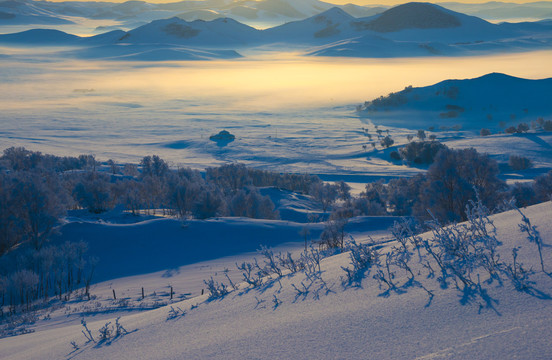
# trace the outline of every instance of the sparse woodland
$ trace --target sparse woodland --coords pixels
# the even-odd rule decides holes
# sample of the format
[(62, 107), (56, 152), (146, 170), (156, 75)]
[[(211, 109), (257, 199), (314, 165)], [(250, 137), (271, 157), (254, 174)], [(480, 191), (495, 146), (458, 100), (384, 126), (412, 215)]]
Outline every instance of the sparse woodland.
[(531, 185), (508, 186), (498, 178), (498, 167), (496, 162), (472, 149), (454, 150), (438, 146), (434, 142), (416, 143), (416, 149), (405, 148), (404, 155), (419, 153), (425, 162), (425, 156), (434, 158), (425, 175), (367, 184), (364, 192), (357, 197), (350, 195), (348, 185), (343, 182), (332, 184), (322, 182), (318, 177), (309, 175), (282, 174), (252, 169), (236, 164), (206, 169), (204, 173), (187, 168), (173, 169), (158, 156), (145, 156), (139, 164), (118, 165), (111, 160), (101, 165), (91, 154), (74, 157), (59, 157), (19, 148), (7, 148), (0, 160), (0, 305), (10, 313), (31, 308), (34, 301), (55, 296), (62, 300), (71, 296), (75, 289), (84, 289), (79, 296), (88, 296), (96, 261), (86, 255), (87, 244), (76, 241), (59, 245), (50, 244), (48, 240), (68, 211), (79, 209), (99, 214), (119, 206), (134, 214), (160, 214), (187, 219), (191, 218), (202, 219), (223, 216), (275, 219), (279, 217), (271, 198), (260, 194), (258, 187), (275, 187), (309, 195), (318, 201), (323, 212), (330, 212), (319, 244), (326, 248), (344, 248), (346, 242), (345, 227), (351, 217), (362, 215), (393, 215), (414, 217), (422, 222), (431, 219), (442, 224), (468, 220), (464, 205), (479, 198), (481, 206), (499, 212), (505, 200), (513, 199), (518, 207), (548, 200), (552, 191), (552, 172), (540, 177)]

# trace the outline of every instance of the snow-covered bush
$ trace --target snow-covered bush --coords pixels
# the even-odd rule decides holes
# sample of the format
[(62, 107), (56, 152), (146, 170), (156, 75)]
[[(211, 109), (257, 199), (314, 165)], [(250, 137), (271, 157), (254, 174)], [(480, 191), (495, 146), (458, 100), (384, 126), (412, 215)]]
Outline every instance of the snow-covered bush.
[(110, 321), (104, 324), (98, 331), (99, 331), (99, 338), (100, 342), (103, 342), (108, 340), (112, 338), (114, 331), (113, 326), (112, 326)]
[(443, 149), (436, 155), (435, 162), (429, 167), (424, 184), (422, 185), (420, 201), (417, 215), (427, 218), (427, 208), (439, 222), (460, 221), (468, 220), (465, 206), (470, 200), (476, 201), (476, 188), (481, 201), (487, 208), (494, 208), (500, 201), (500, 194), (506, 187), (505, 183), (498, 178), (499, 171), (498, 164), (487, 155), (481, 154), (472, 148), (457, 150)]
[(351, 262), (352, 268), (348, 267), (342, 267), (346, 274), (342, 279), (342, 285), (346, 287), (349, 286), (360, 286), (363, 278), (364, 278), (367, 271), (369, 271), (370, 267), (379, 261), (379, 254), (375, 248), (373, 241), (365, 244), (358, 244), (352, 237), (351, 240), (348, 244), (349, 254)]
[(401, 157), (398, 151), (395, 150), (393, 151), (389, 154), (391, 159), (394, 161), (400, 161), (401, 159)]
[(231, 216), (244, 217), (263, 219), (275, 219), (279, 218), (278, 212), (275, 210), (275, 206), (269, 196), (262, 196), (256, 188), (245, 188), (235, 193), (229, 202), (229, 211)]
[(534, 243), (537, 247), (538, 250), (541, 267), (542, 272), (546, 272), (543, 259), (542, 250), (543, 246), (544, 246), (542, 238), (539, 231), (537, 230), (536, 226), (532, 225), (530, 221), (521, 210), (517, 209), (522, 217), (522, 223), (518, 224), (520, 230), (527, 234), (527, 238), (530, 243)]
[(520, 123), (519, 125), (518, 123), (517, 132), (520, 133), (526, 133), (530, 128), (528, 124), (526, 123)]
[(263, 274), (260, 270), (256, 264), (244, 262), (240, 265), (236, 264), (237, 269), (242, 272), (243, 279), (245, 282), (253, 287), (257, 287), (262, 284), (262, 280)]
[(466, 206), (467, 222), (462, 224), (455, 224), (444, 227), (435, 219), (429, 223), (433, 236), (432, 242), (427, 240), (423, 242), (424, 247), (427, 252), (434, 260), (441, 272), (440, 280), (442, 287), (447, 287), (450, 278), (458, 288), (461, 284), (465, 287), (475, 287), (478, 281), (475, 277), (478, 269), (485, 269), (492, 278), (497, 277), (499, 269), (498, 256), (496, 250), (499, 242), (496, 236), (496, 229), (488, 216), (489, 212), (480, 200), (476, 203), (472, 202)]
[(222, 298), (229, 293), (228, 287), (223, 283), (220, 283), (220, 284), (211, 277), (209, 280), (204, 280), (205, 285), (207, 286), (207, 290), (209, 291), (209, 295), (208, 299), (211, 300), (221, 299)]
[(310, 186), (309, 192), (315, 199), (321, 203), (324, 212), (328, 210), (333, 203), (337, 200), (339, 193), (337, 187), (334, 185), (326, 183), (315, 183)]
[(546, 201), (550, 200), (550, 196), (552, 195), (552, 170), (546, 174), (540, 176), (535, 179), (533, 187), (538, 201)]
[(268, 249), (267, 247), (261, 246), (261, 250), (260, 248), (259, 252), (263, 256), (265, 265), (263, 269), (264, 273), (269, 275), (274, 274), (278, 277), (282, 277), (283, 273), (278, 263), (279, 263), (274, 254), (272, 250)]
[(277, 255), (276, 256), (281, 267), (288, 270), (290, 274), (293, 274), (303, 269), (303, 265), (300, 261), (293, 259), (291, 253), (287, 251), (286, 255), (281, 253)]
[(354, 210), (355, 215), (372, 216), (381, 215), (385, 215), (386, 213), (384, 206), (380, 202), (372, 201), (365, 197), (358, 197), (360, 198), (355, 198), (351, 201), (351, 205)]
[(537, 203), (536, 192), (535, 194), (534, 185), (525, 183), (515, 183), (510, 190), (510, 195), (515, 201), (516, 206), (520, 207), (524, 207), (532, 205)]
[(437, 141), (424, 141), (420, 141), (410, 142), (403, 147), (399, 149), (399, 153), (403, 159), (410, 163), (421, 164), (429, 164), (433, 163), (435, 157), (438, 152), (442, 149), (447, 148), (445, 145)]
[(512, 263), (505, 265), (503, 271), (506, 275), (511, 281), (515, 288), (519, 291), (524, 291), (528, 289), (532, 283), (530, 280), (530, 275), (532, 275), (534, 271), (525, 269), (522, 264), (517, 261), (519, 247), (512, 248)]
[(490, 130), (486, 128), (482, 128), (480, 131), (480, 136), (487, 136), (491, 135), (491, 131)]
[(330, 216), (324, 227), (324, 229), (321, 235), (319, 243), (320, 246), (325, 249), (334, 249), (338, 248), (343, 249), (344, 246), (345, 236), (346, 235), (345, 228), (353, 214), (353, 210), (346, 208), (336, 209)]
[(392, 136), (386, 135), (380, 142), (381, 146), (385, 148), (388, 148), (394, 144), (394, 140), (390, 137)]
[(533, 165), (531, 160), (523, 156), (511, 155), (510, 155), (508, 163), (509, 165), (512, 169), (517, 171), (521, 170), (525, 170), (532, 167)]
[(169, 312), (167, 316), (167, 320), (172, 320), (177, 318), (184, 317), (187, 313), (179, 307), (176, 307), (176, 309), (172, 306), (170, 306), (170, 308)]
[(301, 254), (301, 258), (300, 260), (302, 264), (304, 271), (307, 276), (310, 276), (316, 273), (320, 273), (321, 271), (320, 262), (323, 256), (321, 252), (315, 248), (311, 247), (310, 249), (306, 250)]

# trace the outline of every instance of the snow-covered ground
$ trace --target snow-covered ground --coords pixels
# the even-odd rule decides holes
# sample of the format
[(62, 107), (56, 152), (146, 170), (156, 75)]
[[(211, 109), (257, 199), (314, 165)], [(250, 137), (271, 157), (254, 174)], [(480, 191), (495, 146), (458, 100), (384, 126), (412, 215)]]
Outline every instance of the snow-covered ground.
[[(552, 52), (545, 52), (483, 57), (379, 60), (329, 59), (309, 59), (293, 54), (280, 55), (275, 59), (267, 59), (267, 54), (254, 59), (209, 62), (125, 63), (58, 60), (53, 61), (46, 55), (36, 55), (36, 50), (3, 48), (14, 60), (2, 60), (0, 91), (0, 124), (0, 149), (19, 146), (56, 155), (95, 154), (100, 161), (136, 162), (146, 155), (156, 154), (177, 166), (189, 166), (202, 169), (211, 165), (238, 161), (254, 167), (289, 172), (356, 176), (362, 183), (374, 178), (412, 175), (420, 170), (389, 162), (390, 149), (373, 151), (363, 129), (367, 129), (376, 142), (376, 125), (385, 132), (388, 128), (396, 146), (406, 143), (408, 134), (415, 134), (420, 124), (411, 125), (406, 117), (401, 127), (357, 117), (355, 105), (407, 86), (428, 86), (449, 78), (474, 78), (494, 71), (531, 79), (552, 77), (549, 67), (544, 64), (552, 62)], [(510, 141), (522, 141), (523, 137), (499, 136), (481, 139), (478, 132), (436, 132), (437, 137), (453, 146), (474, 146), (485, 152), (507, 155)], [(539, 166), (552, 167), (548, 150), (549, 136), (545, 135), (527, 136), (528, 145), (516, 150), (531, 156)], [(222, 148), (208, 138), (225, 128), (237, 139)]]
[[(59, 155), (94, 154), (99, 161), (138, 162), (143, 156), (157, 154), (175, 167), (188, 166), (197, 169), (234, 162), (272, 171), (317, 174), (325, 181), (346, 180), (358, 194), (366, 182), (417, 174), (425, 169), (391, 161), (389, 155), (422, 128), (453, 149), (473, 147), (500, 161), (503, 179), (527, 181), (552, 169), (552, 133), (531, 131), (527, 134), (479, 136), (480, 124), (467, 119), (421, 121), (409, 112), (384, 118), (357, 115), (355, 106), (410, 85), (423, 88), (447, 79), (467, 79), (498, 72), (529, 79), (552, 78), (552, 51), (487, 56), (377, 59), (305, 57), (305, 47), (240, 49), (243, 58), (231, 50), (207, 50), (139, 45), (102, 48), (111, 56), (116, 53), (119, 61), (79, 61), (90, 50), (89, 58), (102, 58), (97, 49), (0, 46), (0, 150), (13, 146)], [(552, 279), (538, 271), (526, 292), (516, 291), (508, 280), (486, 284), (479, 296), (439, 287), (435, 279), (417, 278), (434, 295), (431, 299), (421, 287), (405, 286), (386, 294), (369, 273), (359, 287), (344, 287), (341, 280), (350, 261), (347, 252), (322, 260), (322, 277), (315, 286), (328, 286), (300, 295), (295, 288), (307, 281), (302, 271), (252, 290), (243, 285), (220, 300), (208, 301), (204, 279), (240, 283), (242, 276), (234, 264), (263, 258), (255, 251), (262, 245), (297, 258), (304, 248), (304, 230), (309, 229), (308, 241), (319, 239), (323, 223), (309, 224), (309, 215), (322, 211), (309, 197), (262, 188), (276, 202), (282, 220), (227, 218), (185, 221), (161, 217), (135, 217), (115, 211), (98, 217), (73, 211), (52, 242), (83, 239), (89, 243), (89, 255), (99, 257), (91, 300), (78, 291), (65, 301), (56, 300), (14, 330), (33, 333), (0, 339), (0, 359), (140, 359), (233, 359), (237, 358), (282, 359), (421, 359), (512, 358), (549, 359), (552, 355), (549, 344), (552, 298)], [(519, 230), (520, 214), (511, 212), (494, 216), (502, 259), (510, 261), (513, 247), (520, 247), (519, 258), (525, 268), (540, 269), (537, 250)], [(102, 32), (113, 27), (135, 28), (156, 18), (150, 3), (128, 2), (112, 11), (135, 11), (138, 15), (124, 23), (112, 14), (99, 21), (66, 14), (59, 19), (76, 23), (50, 27), (76, 30), (74, 34), (90, 34), (92, 27), (101, 26)], [(246, 2), (228, 12), (249, 16), (250, 24), (267, 20), (274, 9), (283, 12), (269, 19), (273, 23), (314, 15), (330, 5), (318, 2), (273, 1), (262, 1), (264, 8), (258, 11)], [(373, 238), (383, 254), (399, 244), (389, 241), (393, 217), (361, 217), (352, 219), (346, 230), (361, 244)], [(274, 30), (275, 37), (293, 35), (295, 28), (306, 28), (305, 38), (351, 31), (350, 17), (334, 9), (323, 20), (314, 18)], [(544, 262), (552, 270), (552, 203), (547, 203), (524, 209), (544, 239)], [(337, 55), (345, 48), (354, 52), (371, 44), (391, 51), (386, 40), (370, 37), (309, 49), (310, 53)], [(128, 333), (100, 342), (98, 329), (118, 317)], [(512, 153), (532, 159), (535, 168), (519, 172), (510, 171), (505, 164)], [(40, 21), (50, 22), (55, 14), (31, 6), (23, 16), (40, 16)], [(224, 129), (236, 137), (231, 143), (217, 143), (208, 139)], [(379, 145), (377, 130), (394, 138), (395, 144), (386, 150)], [(80, 319), (85, 319), (97, 343), (87, 342)], [(509, 124), (536, 120), (528, 110), (526, 116), (503, 120)], [(401, 42), (413, 33), (406, 29), (391, 36)], [(15, 24), (0, 27), (3, 33), (28, 26)], [(414, 273), (427, 274), (427, 267), (415, 262)], [(152, 34), (142, 29), (132, 33), (140, 40)], [(405, 274), (396, 272), (397, 284), (406, 283)], [(462, 131), (450, 130), (451, 125), (465, 125)], [(165, 30), (170, 21), (153, 24)], [(186, 35), (183, 21), (176, 34)], [(80, 40), (61, 34), (68, 43)], [(213, 61), (181, 61), (177, 60), (222, 59)], [(534, 98), (547, 102), (546, 93)], [(201, 14), (189, 11), (188, 20)], [(21, 35), (34, 41), (33, 32)], [(437, 41), (442, 30), (432, 31)], [(233, 23), (245, 32), (254, 31)], [(117, 38), (120, 32), (105, 36)]]
[[(139, 277), (121, 278), (97, 285), (93, 292), (97, 297), (91, 301), (80, 300), (41, 314), (34, 327), (36, 332), (0, 340), (0, 356), (4, 359), (102, 359), (106, 358), (129, 359), (144, 358), (167, 359), (223, 359), (246, 358), (271, 359), (291, 358), (298, 359), (376, 358), (381, 359), (515, 359), (548, 359), (552, 354), (549, 346), (552, 278), (541, 272), (537, 248), (518, 227), (521, 217), (517, 210), (491, 216), (497, 229), (498, 249), (502, 261), (511, 263), (512, 248), (518, 248), (517, 262), (536, 271), (526, 291), (516, 291), (510, 281), (487, 283), (484, 273), (480, 279), (483, 290), (478, 294), (461, 292), (452, 284), (447, 288), (441, 288), (435, 278), (425, 278), (427, 269), (413, 257), (410, 264), (420, 283), (434, 294), (432, 298), (419, 286), (402, 286), (395, 291), (385, 292), (372, 277), (376, 273), (374, 268), (361, 281), (361, 287), (346, 287), (342, 285), (343, 267), (350, 267), (349, 253), (345, 253), (325, 258), (321, 263), (321, 281), (326, 284), (318, 294), (313, 286), (307, 294), (299, 295), (293, 286), (301, 288), (301, 281), (308, 283), (303, 272), (285, 276), (275, 281), (267, 281), (265, 286), (249, 289), (243, 284), (220, 300), (207, 301), (207, 294), (197, 296), (201, 278), (210, 273), (219, 276), (236, 261), (242, 261), (248, 254), (185, 266), (173, 272), (173, 277), (165, 277), (159, 272)], [(552, 225), (549, 221), (552, 211), (552, 204), (548, 202), (522, 210), (539, 232), (543, 242), (543, 258), (546, 269), (550, 271), (552, 264)], [(98, 330), (110, 320), (113, 326), (120, 315), (119, 322), (128, 333), (100, 341)], [(190, 288), (187, 300), (169, 299), (169, 284)], [(96, 342), (87, 342), (79, 320), (83, 317)], [(352, 232), (359, 241), (364, 242), (371, 229), (367, 227)], [(395, 284), (403, 284), (406, 280), (406, 274), (396, 271)], [(150, 290), (153, 283), (164, 283), (164, 288), (153, 295)], [(399, 243), (384, 243), (379, 252), (384, 253)], [(110, 300), (112, 289), (118, 289), (121, 300)], [(139, 286), (147, 287), (146, 298), (142, 301)], [(385, 241), (380, 230), (375, 242)], [(146, 308), (168, 304), (150, 311)], [(295, 255), (298, 247), (290, 246)]]

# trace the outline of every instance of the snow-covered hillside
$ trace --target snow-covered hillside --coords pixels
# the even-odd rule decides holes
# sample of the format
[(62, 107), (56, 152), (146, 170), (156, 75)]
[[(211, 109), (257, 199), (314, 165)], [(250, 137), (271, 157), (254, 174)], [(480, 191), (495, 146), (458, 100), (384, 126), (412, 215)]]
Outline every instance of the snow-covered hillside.
[[(329, 43), (314, 50), (310, 55), (325, 56), (377, 57), (410, 56), (441, 56), (472, 55), (481, 52), (521, 51), (531, 48), (549, 47), (551, 43), (551, 28), (543, 24), (536, 24), (530, 29), (524, 24), (492, 24), (479, 18), (455, 12), (434, 4), (424, 3), (408, 3), (395, 7), (375, 16), (356, 20), (351, 24), (357, 31), (357, 37), (343, 38), (339, 42)], [(542, 35), (535, 37), (536, 32)]]
[(171, 44), (182, 44), (199, 46), (203, 47), (226, 46), (241, 46), (252, 43), (254, 44), (259, 42), (259, 31), (253, 28), (228, 18), (219, 18), (208, 22), (201, 20), (187, 22), (179, 18), (173, 18), (165, 20), (158, 20), (151, 23), (130, 31), (118, 41), (123, 43), (158, 44), (168, 43)]
[(488, 128), (494, 131), (523, 122), (536, 121), (538, 117), (549, 118), (552, 114), (552, 105), (549, 100), (549, 95), (552, 91), (552, 79), (532, 80), (518, 78), (498, 73), (492, 73), (474, 79), (456, 80), (447, 80), (431, 86), (416, 88), (408, 87), (401, 91), (365, 103), (360, 109), (359, 114), (378, 123), (393, 124), (414, 127), (424, 124), (438, 128), (442, 126), (447, 127), (459, 125), (463, 128), (472, 129)]
[[(491, 280), (486, 270), (479, 268), (472, 276), (473, 286), (464, 287), (451, 273), (445, 289), (440, 284), (438, 267), (424, 250), (419, 254), (411, 247), (409, 267), (413, 274), (391, 265), (394, 278), (387, 277), (385, 266), (365, 269), (352, 285), (346, 279), (344, 268), (353, 269), (348, 252), (322, 259), (319, 271), (309, 272), (310, 280), (303, 271), (264, 279), (264, 285), (252, 288), (243, 283), (223, 297), (209, 300), (207, 293), (185, 300), (167, 300), (168, 306), (132, 314), (126, 309), (149, 299), (142, 300), (139, 293), (125, 299), (126, 306), (109, 299), (111, 290), (89, 303), (100, 309), (111, 304), (112, 313), (93, 316), (86, 300), (72, 303), (70, 309), (53, 310), (48, 316), (41, 315), (35, 325), (36, 332), (0, 340), (0, 356), (4, 359), (102, 359), (107, 358), (130, 359), (140, 358), (173, 359), (181, 358), (210, 359), (252, 358), (267, 359), (325, 359), (348, 358), (411, 359), (521, 358), (546, 359), (552, 356), (549, 344), (552, 303), (552, 278), (542, 272), (537, 245), (529, 241), (518, 225), (523, 223), (521, 215), (515, 210), (490, 217), (497, 229), (499, 262), (510, 265), (519, 280), (524, 276), (519, 271), (532, 269), (529, 282), (513, 282), (500, 272), (501, 281)], [(548, 202), (521, 210), (527, 216), (543, 243), (542, 254), (545, 270), (550, 271), (552, 264), (552, 226), (549, 221), (552, 210), (552, 203)], [(389, 242), (376, 247), (382, 256), (402, 248), (398, 242)], [(179, 275), (195, 278), (200, 268), (184, 267)], [(390, 289), (384, 282), (378, 282), (374, 277), (389, 280), (394, 284)], [(420, 237), (434, 243), (436, 235), (426, 234)], [(80, 315), (85, 321), (90, 333), (77, 321)], [(118, 331), (115, 326), (115, 318), (120, 316)], [(102, 336), (99, 331), (110, 320)], [(118, 289), (116, 279), (109, 286)], [(429, 262), (423, 263), (418, 260), (419, 255)], [(92, 336), (94, 341), (87, 342), (86, 336)], [(363, 235), (369, 234), (371, 229), (365, 228)], [(512, 248), (517, 256), (514, 263)], [(353, 247), (357, 251), (367, 247)]]

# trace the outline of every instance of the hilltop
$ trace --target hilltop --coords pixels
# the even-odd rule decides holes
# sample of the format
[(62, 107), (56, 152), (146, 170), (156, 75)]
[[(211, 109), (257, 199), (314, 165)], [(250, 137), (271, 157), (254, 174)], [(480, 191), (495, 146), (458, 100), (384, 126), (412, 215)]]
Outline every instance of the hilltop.
[(552, 90), (552, 78), (537, 80), (523, 79), (499, 73), (492, 73), (474, 79), (454, 80), (446, 80), (430, 86), (416, 88), (408, 87), (403, 90), (367, 102), (359, 108), (359, 114), (374, 121), (411, 127), (419, 126), (423, 122), (427, 128), (429, 124), (437, 128), (441, 126), (448, 127), (459, 125), (463, 128), (470, 129), (488, 128), (496, 130), (525, 121), (529, 122), (534, 121), (539, 117), (549, 118), (552, 113), (552, 106), (547, 99)]

